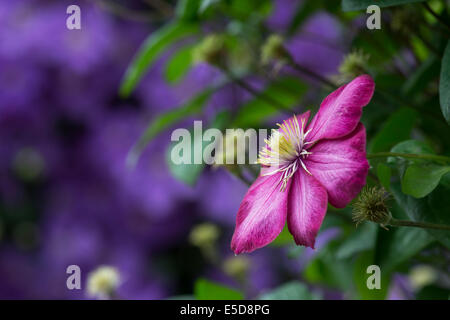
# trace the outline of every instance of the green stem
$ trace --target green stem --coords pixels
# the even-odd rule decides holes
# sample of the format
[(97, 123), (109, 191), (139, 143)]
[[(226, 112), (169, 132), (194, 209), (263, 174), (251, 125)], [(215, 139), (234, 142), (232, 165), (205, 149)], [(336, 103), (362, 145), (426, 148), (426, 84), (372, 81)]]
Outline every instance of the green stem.
[(400, 157), (410, 159), (419, 159), (437, 161), (442, 162), (446, 162), (450, 163), (450, 157), (428, 154), (411, 154), (405, 153), (385, 152), (377, 152), (379, 153), (367, 154), (367, 158), (369, 159), (387, 157)]
[(448, 29), (446, 30), (450, 30), (450, 26), (447, 21), (446, 21), (431, 8), (428, 4), (429, 3), (423, 2), (425, 3), (422, 3), (426, 10), (432, 15), (436, 18), (436, 20), (446, 28)]
[(244, 79), (239, 78), (234, 75), (228, 70), (224, 68), (219, 66), (220, 69), (226, 74), (229, 79), (245, 90), (251, 94), (256, 97), (262, 98), (262, 99), (267, 101), (270, 105), (279, 110), (287, 114), (291, 115), (293, 111), (288, 107), (287, 107), (277, 100), (275, 99), (263, 92), (261, 92), (256, 89), (251, 85), (243, 80)]
[(425, 222), (418, 222), (406, 220), (399, 220), (392, 218), (391, 219), (388, 224), (388, 225), (393, 226), (400, 226), (415, 227), (419, 228), (430, 229), (445, 230), (450, 231), (450, 226), (448, 225), (444, 225)]
[(300, 65), (293, 60), (290, 56), (288, 60), (290, 62), (289, 63), (293, 68), (299, 72), (304, 74), (316, 80), (317, 81), (322, 83), (334, 89), (337, 89), (338, 87), (336, 84), (324, 77), (307, 68)]

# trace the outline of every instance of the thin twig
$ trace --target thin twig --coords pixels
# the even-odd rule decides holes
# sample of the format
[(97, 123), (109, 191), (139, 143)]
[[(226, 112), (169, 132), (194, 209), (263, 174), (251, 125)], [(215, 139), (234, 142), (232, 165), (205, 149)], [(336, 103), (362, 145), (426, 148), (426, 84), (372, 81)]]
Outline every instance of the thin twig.
[(259, 97), (265, 100), (271, 105), (275, 108), (287, 114), (292, 115), (293, 110), (290, 108), (284, 105), (277, 100), (268, 95), (263, 92), (261, 92), (256, 89), (251, 85), (243, 80), (235, 76), (229, 71), (223, 68), (220, 69), (231, 79), (229, 80), (231, 80), (242, 88), (256, 97)]
[(108, 11), (113, 14), (117, 16), (122, 18), (139, 22), (151, 22), (160, 21), (164, 19), (164, 18), (158, 15), (149, 12), (135, 11), (128, 8), (124, 6), (119, 5), (116, 3), (108, 1), (99, 1), (96, 2), (101, 9)]
[(296, 70), (316, 80), (317, 81), (322, 83), (330, 87), (335, 89), (339, 87), (336, 84), (324, 77), (307, 68), (302, 66), (297, 63), (292, 59), (289, 59), (289, 65), (290, 65)]
[(439, 155), (427, 154), (413, 154), (405, 153), (385, 152), (377, 152), (379, 153), (367, 154), (368, 159), (384, 157), (398, 157), (410, 159), (416, 159), (429, 160), (443, 162), (450, 163), (450, 157), (443, 156)]
[(401, 220), (393, 219), (393, 218), (389, 221), (388, 225), (393, 226), (404, 226), (421, 228), (428, 229), (445, 230), (450, 231), (450, 226), (448, 225), (437, 224), (433, 223), (423, 222), (418, 222), (406, 220)]
[(450, 30), (450, 24), (446, 21), (431, 8), (427, 2), (423, 2), (422, 4), (428, 12), (436, 18), (443, 26), (449, 30)]

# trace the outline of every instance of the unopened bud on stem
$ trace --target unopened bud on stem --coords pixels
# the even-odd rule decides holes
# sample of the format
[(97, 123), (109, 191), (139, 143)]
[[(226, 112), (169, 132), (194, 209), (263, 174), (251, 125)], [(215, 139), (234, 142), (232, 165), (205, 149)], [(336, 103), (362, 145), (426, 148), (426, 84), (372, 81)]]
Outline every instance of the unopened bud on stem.
[(223, 36), (215, 34), (212, 34), (205, 37), (201, 42), (201, 43), (196, 46), (193, 52), (193, 59), (195, 63), (204, 62), (208, 63), (212, 65), (219, 66), (221, 65), (224, 59), (225, 55), (225, 42)]
[(287, 63), (291, 58), (289, 53), (284, 46), (284, 38), (279, 35), (273, 34), (268, 37), (266, 41), (263, 45), (261, 49), (261, 63), (264, 65), (274, 62)]

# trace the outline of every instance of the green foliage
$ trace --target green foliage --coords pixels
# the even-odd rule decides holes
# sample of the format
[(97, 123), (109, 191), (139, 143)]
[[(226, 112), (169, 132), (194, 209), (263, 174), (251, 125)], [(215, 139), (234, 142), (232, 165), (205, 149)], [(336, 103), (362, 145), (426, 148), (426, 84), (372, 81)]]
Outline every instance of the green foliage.
[[(407, 140), (399, 143), (392, 147), (391, 152), (395, 153), (416, 154), (435, 154), (434, 150), (425, 142), (416, 140)], [(412, 159), (396, 158), (392, 157), (388, 158), (388, 162), (393, 164), (397, 164), (406, 162), (411, 163), (423, 163), (423, 160), (417, 159)]]
[(178, 83), (186, 74), (191, 66), (193, 59), (193, 54), (192, 56), (194, 46), (185, 46), (185, 47), (177, 51), (171, 58), (166, 65), (165, 73), (165, 77), (168, 82), (172, 84)]
[(417, 112), (411, 109), (407, 108), (401, 108), (394, 113), (388, 118), (374, 138), (372, 140), (368, 148), (370, 152), (374, 152), (387, 151), (396, 144), (406, 139), (410, 138), (411, 132), (416, 122), (418, 116)]
[(346, 259), (351, 257), (361, 252), (372, 249), (375, 245), (378, 225), (368, 222), (358, 226), (356, 230), (350, 234), (350, 236), (343, 241), (339, 247), (336, 253), (336, 257), (339, 259)]
[[(321, 98), (331, 92), (328, 86), (308, 84), (308, 79), (285, 66), (291, 62), (274, 59), (263, 65), (261, 61), (261, 49), (273, 30), (269, 30), (266, 20), (274, 8), (272, 0), (179, 0), (177, 4), (173, 20), (151, 34), (139, 50), (126, 72), (120, 92), (124, 96), (129, 96), (149, 69), (170, 47), (176, 49), (165, 65), (164, 77), (172, 85), (180, 84), (195, 62), (193, 48), (207, 39), (223, 39), (223, 46), (206, 46), (213, 59), (203, 59), (201, 62), (213, 64), (226, 80), (215, 86), (208, 87), (181, 105), (152, 119), (145, 132), (130, 152), (129, 161), (133, 164), (142, 151), (157, 135), (184, 119), (201, 114), (214, 92), (230, 83), (249, 97), (238, 106), (223, 105), (228, 111), (216, 115), (216, 119), (208, 126), (218, 128), (265, 128), (274, 127), (273, 119), (286, 118), (304, 110), (298, 106), (319, 107)], [(383, 24), (382, 30), (355, 29), (356, 33), (345, 53), (356, 52), (360, 53), (358, 68), (350, 68), (353, 73), (369, 73), (376, 81), (376, 91), (371, 103), (364, 108), (362, 120), (367, 130), (367, 153), (388, 152), (413, 155), (450, 155), (450, 45), (445, 27), (421, 5), (424, 0), (346, 0), (338, 1), (319, 0), (298, 2), (291, 21), (286, 21), (287, 29), (276, 31), (285, 44), (302, 31), (305, 22), (319, 12), (326, 11), (339, 21), (344, 31), (348, 30), (356, 16), (366, 17), (365, 9), (375, 3), (391, 14), (392, 20), (398, 19), (397, 14), (405, 16), (416, 13), (419, 20), (405, 29)], [(340, 236), (316, 251), (302, 275), (309, 285), (319, 285), (344, 291), (347, 298), (384, 299), (387, 295), (394, 272), (407, 272), (413, 260), (429, 247), (450, 247), (450, 233), (445, 231), (405, 227), (391, 227), (388, 232), (375, 223), (365, 222), (356, 227), (350, 218), (351, 206), (342, 210), (329, 209), (321, 231), (331, 225), (340, 229)], [(379, 154), (370, 158), (370, 175), (367, 180), (370, 186), (382, 187), (393, 195), (388, 207), (395, 218), (400, 219), (450, 225), (450, 163), (433, 159), (393, 156), (381, 158)], [(259, 299), (318, 299), (304, 283), (293, 281), (260, 295)], [(201, 279), (195, 285), (195, 298), (200, 299), (242, 299), (244, 295), (232, 289)], [(168, 156), (168, 167), (174, 178), (193, 186), (207, 165), (175, 165)], [(273, 250), (287, 246), (289, 258), (300, 259), (307, 249), (295, 246), (287, 225), (271, 245)], [(380, 265), (382, 272), (382, 290), (368, 290), (366, 267), (373, 264)], [(340, 83), (349, 70), (344, 63), (334, 75), (327, 75), (327, 79)], [(430, 6), (448, 23), (448, 16), (443, 5), (430, 2)], [(439, 288), (430, 287), (417, 295), (425, 297), (440, 296)], [(201, 153), (208, 142), (191, 140), (191, 146), (201, 145)], [(344, 13), (341, 9), (364, 12)], [(323, 41), (318, 36), (314, 41)]]
[(293, 238), (288, 229), (287, 225), (285, 225), (285, 226), (281, 232), (278, 236), (270, 245), (280, 247), (290, 243), (293, 241)]
[(202, 1), (200, 0), (179, 0), (176, 7), (175, 12), (177, 18), (182, 21), (191, 22), (197, 20), (200, 9), (200, 8)]
[(402, 192), (408, 195), (411, 195), (417, 198), (421, 198), (427, 195), (431, 192), (436, 188), (440, 181), (442, 176), (449, 172), (450, 172), (450, 166), (441, 166), (430, 164), (424, 165), (412, 165), (407, 168), (402, 180)]
[(308, 288), (302, 283), (297, 281), (293, 281), (284, 284), (281, 286), (269, 292), (262, 294), (258, 299), (265, 300), (318, 300), (320, 297), (310, 292)]
[(209, 88), (193, 97), (182, 106), (177, 109), (172, 110), (158, 116), (151, 121), (144, 133), (133, 147), (128, 155), (127, 162), (130, 166), (134, 166), (146, 145), (161, 132), (182, 119), (200, 112), (210, 97), (214, 90)]
[[(389, 227), (389, 231), (382, 228), (378, 228), (377, 241), (376, 241), (374, 257), (374, 264), (379, 265), (383, 273), (390, 274), (403, 264), (432, 243), (435, 239), (425, 230), (418, 228), (403, 228)], [(403, 209), (395, 203), (393, 203), (392, 212), (393, 216), (402, 219), (407, 219), (407, 216)]]
[(434, 56), (427, 59), (407, 80), (404, 84), (402, 90), (403, 96), (407, 96), (416, 95), (422, 93), (429, 85), (431, 81), (438, 77), (440, 64), (438, 60)]
[(369, 6), (375, 4), (379, 6), (380, 7), (387, 7), (399, 5), (410, 4), (418, 2), (428, 1), (426, 0), (380, 0), (376, 1), (370, 0), (342, 0), (342, 7), (344, 11), (365, 10)]
[(145, 73), (169, 46), (179, 39), (192, 35), (197, 32), (199, 26), (192, 24), (187, 24), (183, 22), (174, 21), (152, 33), (150, 35), (145, 41), (128, 67), (121, 85), (120, 94), (125, 97), (130, 95), (137, 85)]
[(304, 279), (313, 284), (318, 284), (325, 285), (329, 287), (343, 290), (347, 292), (353, 291), (352, 270), (352, 265), (351, 261), (337, 258), (336, 254), (339, 243), (335, 240), (330, 243), (326, 246), (318, 251), (315, 257), (308, 265), (303, 272)]
[(442, 61), (442, 65), (440, 81), (440, 89), (439, 87), (440, 95), (440, 99), (441, 109), (444, 116), (448, 123), (450, 124), (450, 40), (446, 47), (444, 55)]
[[(202, 140), (203, 136), (195, 136), (191, 130), (190, 138), (191, 136), (191, 160), (190, 164), (174, 164), (171, 157), (172, 149), (176, 143), (172, 144), (167, 153), (167, 161), (169, 170), (174, 177), (179, 180), (188, 185), (193, 186), (197, 181), (200, 175), (206, 166), (204, 163), (198, 164), (194, 164), (194, 153), (201, 151), (203, 155), (204, 148), (211, 143), (216, 142), (204, 141)], [(220, 130), (224, 129), (229, 122), (230, 121), (230, 117), (229, 113), (225, 111), (217, 115), (210, 128), (216, 128)], [(196, 145), (201, 146), (201, 150), (195, 150)]]
[(390, 188), (391, 172), (391, 168), (383, 163), (379, 163), (377, 167), (377, 175), (379, 179), (382, 186), (387, 190), (391, 189)]
[(194, 289), (194, 295), (197, 300), (243, 300), (243, 295), (239, 291), (229, 288), (220, 284), (215, 283), (205, 279), (198, 279), (195, 284)]
[(390, 286), (391, 278), (391, 274), (384, 272), (382, 268), (381, 270), (380, 289), (369, 289), (367, 285), (367, 279), (371, 275), (367, 273), (367, 267), (375, 264), (374, 261), (374, 250), (366, 251), (358, 256), (353, 265), (353, 281), (356, 285), (357, 297), (364, 300), (376, 300), (385, 299)]
[[(450, 203), (450, 197), (447, 196), (450, 192), (450, 188), (443, 184), (440, 185), (435, 189), (425, 198), (417, 199), (411, 196), (406, 195), (402, 193), (399, 184), (394, 184), (391, 189), (396, 200), (406, 213), (411, 220), (418, 221), (444, 224), (445, 225), (450, 225), (450, 217), (449, 213)], [(426, 231), (447, 247), (450, 248), (450, 232), (439, 230), (427, 229)]]
[[(298, 102), (308, 88), (300, 81), (296, 78), (292, 77), (285, 77), (275, 81), (270, 84), (263, 90), (261, 95), (252, 99), (241, 107), (234, 121), (233, 126), (243, 128), (261, 125), (264, 120), (280, 111), (280, 107), (283, 107), (281, 111), (292, 113), (293, 108)], [(267, 96), (272, 97), (279, 103), (279, 107), (271, 103), (265, 98)]]
[(316, 0), (314, 1), (305, 1), (299, 4), (297, 8), (296, 12), (288, 28), (288, 33), (293, 34), (300, 28), (306, 20), (319, 11), (325, 9), (329, 11), (334, 12), (340, 7), (338, 1)]

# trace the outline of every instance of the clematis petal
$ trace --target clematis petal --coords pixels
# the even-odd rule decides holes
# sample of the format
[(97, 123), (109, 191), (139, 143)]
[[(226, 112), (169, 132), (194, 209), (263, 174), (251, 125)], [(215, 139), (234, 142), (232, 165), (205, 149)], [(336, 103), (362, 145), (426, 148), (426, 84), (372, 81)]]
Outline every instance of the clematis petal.
[(236, 225), (231, 244), (232, 250), (237, 254), (244, 252), (251, 252), (268, 244), (275, 239), (282, 230), (285, 224), (287, 211), (287, 199), (289, 191), (290, 181), (284, 191), (280, 191), (281, 181), (280, 183), (281, 173), (278, 173), (265, 176), (260, 175), (249, 189), (242, 202), (238, 211), (236, 221)]
[(323, 140), (314, 145), (310, 150), (312, 153), (304, 162), (311, 174), (327, 189), (329, 202), (334, 206), (338, 208), (345, 207), (360, 191), (366, 183), (366, 178), (369, 167), (365, 152), (366, 142), (366, 135), (364, 126), (360, 122), (352, 133), (342, 138), (331, 140)]
[(294, 174), (289, 195), (288, 204), (287, 222), (289, 231), (293, 236), (296, 244), (314, 248), (315, 240), (327, 210), (327, 203), (328, 201), (326, 189), (319, 183), (315, 177), (307, 173), (303, 170), (299, 170)]
[[(294, 117), (296, 117), (299, 124), (301, 125), (303, 121), (306, 125), (308, 121), (311, 113), (310, 109), (309, 111), (308, 109), (307, 111), (301, 114), (297, 115), (295, 115), (285, 121), (286, 122), (291, 125), (294, 123)], [(292, 131), (295, 131), (295, 127), (291, 126)], [(279, 130), (284, 133), (284, 131), (281, 127)]]
[(309, 141), (317, 141), (321, 139), (334, 139), (342, 137), (352, 132), (360, 121), (362, 112), (362, 108), (368, 104), (372, 97), (374, 92), (375, 86), (374, 82), (369, 75), (363, 75), (356, 78), (346, 85), (339, 88), (324, 99), (317, 114), (313, 118), (308, 128), (310, 131), (308, 138)]

